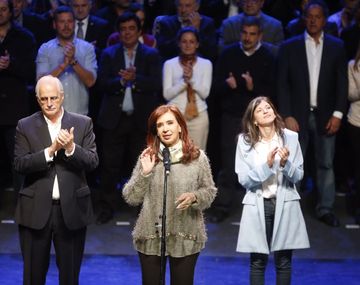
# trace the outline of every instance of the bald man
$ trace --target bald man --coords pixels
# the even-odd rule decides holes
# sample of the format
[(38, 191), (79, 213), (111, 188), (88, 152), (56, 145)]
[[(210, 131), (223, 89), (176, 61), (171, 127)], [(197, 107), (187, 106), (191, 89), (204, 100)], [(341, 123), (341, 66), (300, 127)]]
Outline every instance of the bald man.
[(84, 248), (87, 225), (93, 221), (93, 211), (91, 202), (90, 191), (85, 178), (85, 171), (91, 171), (97, 167), (98, 161), (92, 123), (91, 119), (85, 116), (68, 112), (62, 107), (64, 100), (64, 94), (62, 84), (58, 78), (48, 75), (39, 79), (36, 86), (36, 95), (41, 111), (20, 120), (16, 129), (14, 166), (16, 171), (25, 176), (25, 182), (19, 193), (15, 219), (19, 226), (20, 244), (24, 262), (23, 285), (44, 285), (49, 265), (51, 243), (54, 244), (59, 275), (59, 285), (74, 285), (79, 284), (79, 274)]

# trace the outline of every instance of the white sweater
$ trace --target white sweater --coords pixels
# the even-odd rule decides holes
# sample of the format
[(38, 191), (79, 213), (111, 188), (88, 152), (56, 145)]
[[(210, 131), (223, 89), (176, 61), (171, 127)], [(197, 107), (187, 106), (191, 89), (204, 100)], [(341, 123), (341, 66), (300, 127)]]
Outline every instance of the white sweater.
[(348, 113), (347, 117), (349, 123), (357, 127), (360, 127), (360, 63), (358, 63), (358, 71), (354, 71), (354, 60), (351, 60), (348, 65), (349, 90), (348, 98), (351, 104)]
[[(187, 85), (183, 78), (183, 70), (179, 61), (179, 56), (165, 61), (163, 68), (163, 95), (169, 104), (173, 104), (177, 106), (183, 114), (184, 113), (187, 100), (187, 96), (186, 89)], [(190, 82), (195, 93), (197, 106), (199, 112), (205, 111), (207, 108), (206, 99), (209, 95), (212, 79), (212, 63), (208, 60), (197, 56), (196, 64), (193, 67), (193, 75)]]

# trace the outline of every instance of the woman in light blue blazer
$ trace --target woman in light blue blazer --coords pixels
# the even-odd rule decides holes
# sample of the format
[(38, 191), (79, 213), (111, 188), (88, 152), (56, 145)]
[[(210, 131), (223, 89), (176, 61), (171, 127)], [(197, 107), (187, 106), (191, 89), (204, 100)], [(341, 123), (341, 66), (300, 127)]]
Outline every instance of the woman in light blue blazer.
[(235, 168), (239, 181), (247, 190), (243, 200), (243, 208), (237, 245), (237, 251), (250, 253), (250, 285), (264, 284), (264, 274), (270, 251), (274, 252), (276, 272), (276, 285), (291, 284), (291, 269), (292, 249), (309, 248), (309, 242), (304, 220), (299, 203), (300, 197), (296, 189), (296, 183), (303, 178), (303, 159), (297, 133), (284, 128), (283, 120), (275, 109), (271, 101), (266, 97), (257, 97), (250, 102), (244, 114), (242, 132), (239, 136), (236, 153)]

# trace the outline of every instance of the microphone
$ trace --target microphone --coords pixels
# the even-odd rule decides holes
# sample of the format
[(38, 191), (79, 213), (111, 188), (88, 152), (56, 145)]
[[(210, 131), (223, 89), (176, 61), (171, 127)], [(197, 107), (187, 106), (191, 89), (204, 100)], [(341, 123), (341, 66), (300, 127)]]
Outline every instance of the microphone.
[(162, 152), (164, 166), (165, 170), (165, 174), (167, 175), (171, 172), (170, 171), (171, 162), (169, 149), (166, 147), (165, 147)]

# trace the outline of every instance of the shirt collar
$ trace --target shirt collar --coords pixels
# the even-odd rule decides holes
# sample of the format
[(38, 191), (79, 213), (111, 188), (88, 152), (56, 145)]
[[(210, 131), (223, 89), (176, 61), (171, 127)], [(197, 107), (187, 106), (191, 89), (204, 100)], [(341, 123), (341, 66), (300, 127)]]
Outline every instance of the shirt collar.
[(248, 56), (250, 56), (254, 54), (261, 46), (262, 45), (261, 42), (260, 40), (254, 50), (249, 52), (250, 51), (245, 51), (243, 48), (242, 42), (239, 42), (240, 46), (240, 47), (244, 53)]
[[(72, 43), (75, 45), (78, 40), (78, 39), (75, 35), (74, 33), (74, 36), (72, 40)], [(55, 38), (55, 43), (59, 46), (61, 46), (60, 42), (58, 37)]]
[[(305, 31), (304, 33), (305, 37), (305, 41), (310, 41), (315, 42), (314, 38), (310, 36), (306, 30)], [(323, 42), (324, 38), (324, 33), (322, 30), (322, 32), (319, 39), (320, 44)]]
[(81, 22), (84, 24), (85, 25), (83, 26), (88, 25), (89, 19), (89, 14), (87, 17), (81, 20), (76, 20), (76, 27), (80, 21)]
[[(136, 53), (139, 43), (136, 43), (136, 44), (133, 49), (134, 53), (135, 51)], [(127, 48), (124, 46), (123, 45), (124, 52), (127, 52), (128, 50), (128, 48)]]
[(274, 136), (272, 137), (270, 141), (266, 141), (262, 139), (259, 140), (259, 142), (265, 144), (269, 144), (273, 142), (277, 142), (279, 141), (279, 137), (277, 133), (275, 132)]
[(55, 123), (54, 123), (50, 120), (44, 115), (43, 115), (47, 124), (48, 125), (52, 125), (52, 126), (56, 125), (61, 124), (62, 119), (64, 114), (64, 110), (62, 106), (61, 111), (61, 116), (57, 119)]

